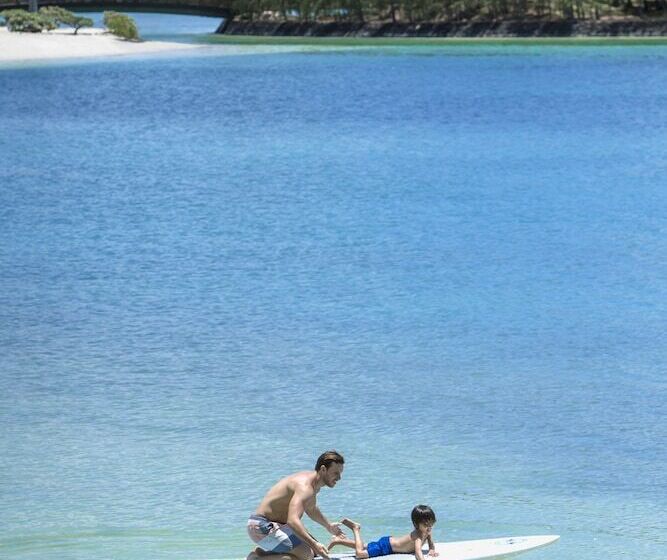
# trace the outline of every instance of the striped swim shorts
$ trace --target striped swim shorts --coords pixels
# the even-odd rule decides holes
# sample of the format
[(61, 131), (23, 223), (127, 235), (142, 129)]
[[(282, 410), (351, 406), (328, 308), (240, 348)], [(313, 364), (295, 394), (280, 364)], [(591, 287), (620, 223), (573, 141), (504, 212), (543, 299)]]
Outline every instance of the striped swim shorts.
[(258, 545), (263, 550), (267, 552), (280, 553), (288, 553), (303, 542), (294, 533), (292, 529), (289, 525), (270, 521), (265, 517), (253, 514), (248, 520), (247, 527), (248, 534), (252, 541)]

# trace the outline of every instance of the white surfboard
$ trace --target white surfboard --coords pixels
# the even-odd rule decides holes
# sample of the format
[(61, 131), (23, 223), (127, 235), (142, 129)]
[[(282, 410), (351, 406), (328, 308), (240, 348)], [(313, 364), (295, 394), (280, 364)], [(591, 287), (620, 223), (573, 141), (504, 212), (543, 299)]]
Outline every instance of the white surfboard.
[[(440, 555), (432, 560), (476, 560), (498, 558), (517, 554), (548, 545), (559, 539), (559, 535), (545, 535), (543, 536), (523, 536), (439, 543), (435, 543), (436, 550)], [(393, 555), (382, 556), (380, 560), (409, 560), (414, 555), (400, 554), (391, 554)], [(347, 553), (334, 553), (329, 556), (336, 560), (353, 560), (355, 554), (351, 551)], [(432, 558), (425, 555), (425, 560)], [(317, 556), (316, 559), (322, 560)]]

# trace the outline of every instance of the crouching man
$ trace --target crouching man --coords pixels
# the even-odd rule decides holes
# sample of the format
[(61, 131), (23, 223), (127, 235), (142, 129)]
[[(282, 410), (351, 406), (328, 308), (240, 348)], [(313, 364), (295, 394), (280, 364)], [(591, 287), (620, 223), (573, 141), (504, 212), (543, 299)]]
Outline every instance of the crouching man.
[(338, 523), (330, 523), (318, 508), (316, 500), (318, 492), (325, 486), (333, 488), (340, 479), (344, 468), (344, 458), (337, 451), (329, 451), (322, 454), (317, 460), (314, 471), (304, 471), (292, 474), (278, 481), (267, 493), (253, 515), (249, 518), (247, 526), (249, 536), (258, 547), (248, 555), (247, 560), (311, 560), (315, 554), (329, 560), (327, 547), (315, 539), (306, 529), (301, 520), (304, 513), (334, 536), (345, 536)]

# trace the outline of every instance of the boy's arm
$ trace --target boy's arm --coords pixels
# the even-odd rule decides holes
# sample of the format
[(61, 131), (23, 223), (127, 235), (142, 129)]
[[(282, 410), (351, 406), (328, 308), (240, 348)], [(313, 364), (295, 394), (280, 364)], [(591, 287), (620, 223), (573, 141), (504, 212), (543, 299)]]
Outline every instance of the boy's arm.
[(432, 539), (431, 535), (429, 535), (427, 539), (429, 548), (428, 555), (431, 556), (439, 556), (439, 553), (435, 550), (435, 546)]
[(415, 548), (415, 554), (416, 560), (424, 560), (422, 549), (422, 539), (419, 537), (417, 537), (414, 542)]

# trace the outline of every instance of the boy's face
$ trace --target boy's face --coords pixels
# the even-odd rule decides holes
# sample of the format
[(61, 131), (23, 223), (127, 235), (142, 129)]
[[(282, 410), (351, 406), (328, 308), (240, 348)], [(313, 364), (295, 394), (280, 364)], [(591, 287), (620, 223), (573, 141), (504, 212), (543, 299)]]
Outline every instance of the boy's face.
[(422, 535), (429, 536), (431, 535), (433, 526), (435, 524), (428, 522), (422, 522), (418, 524), (418, 529), (421, 533)]

